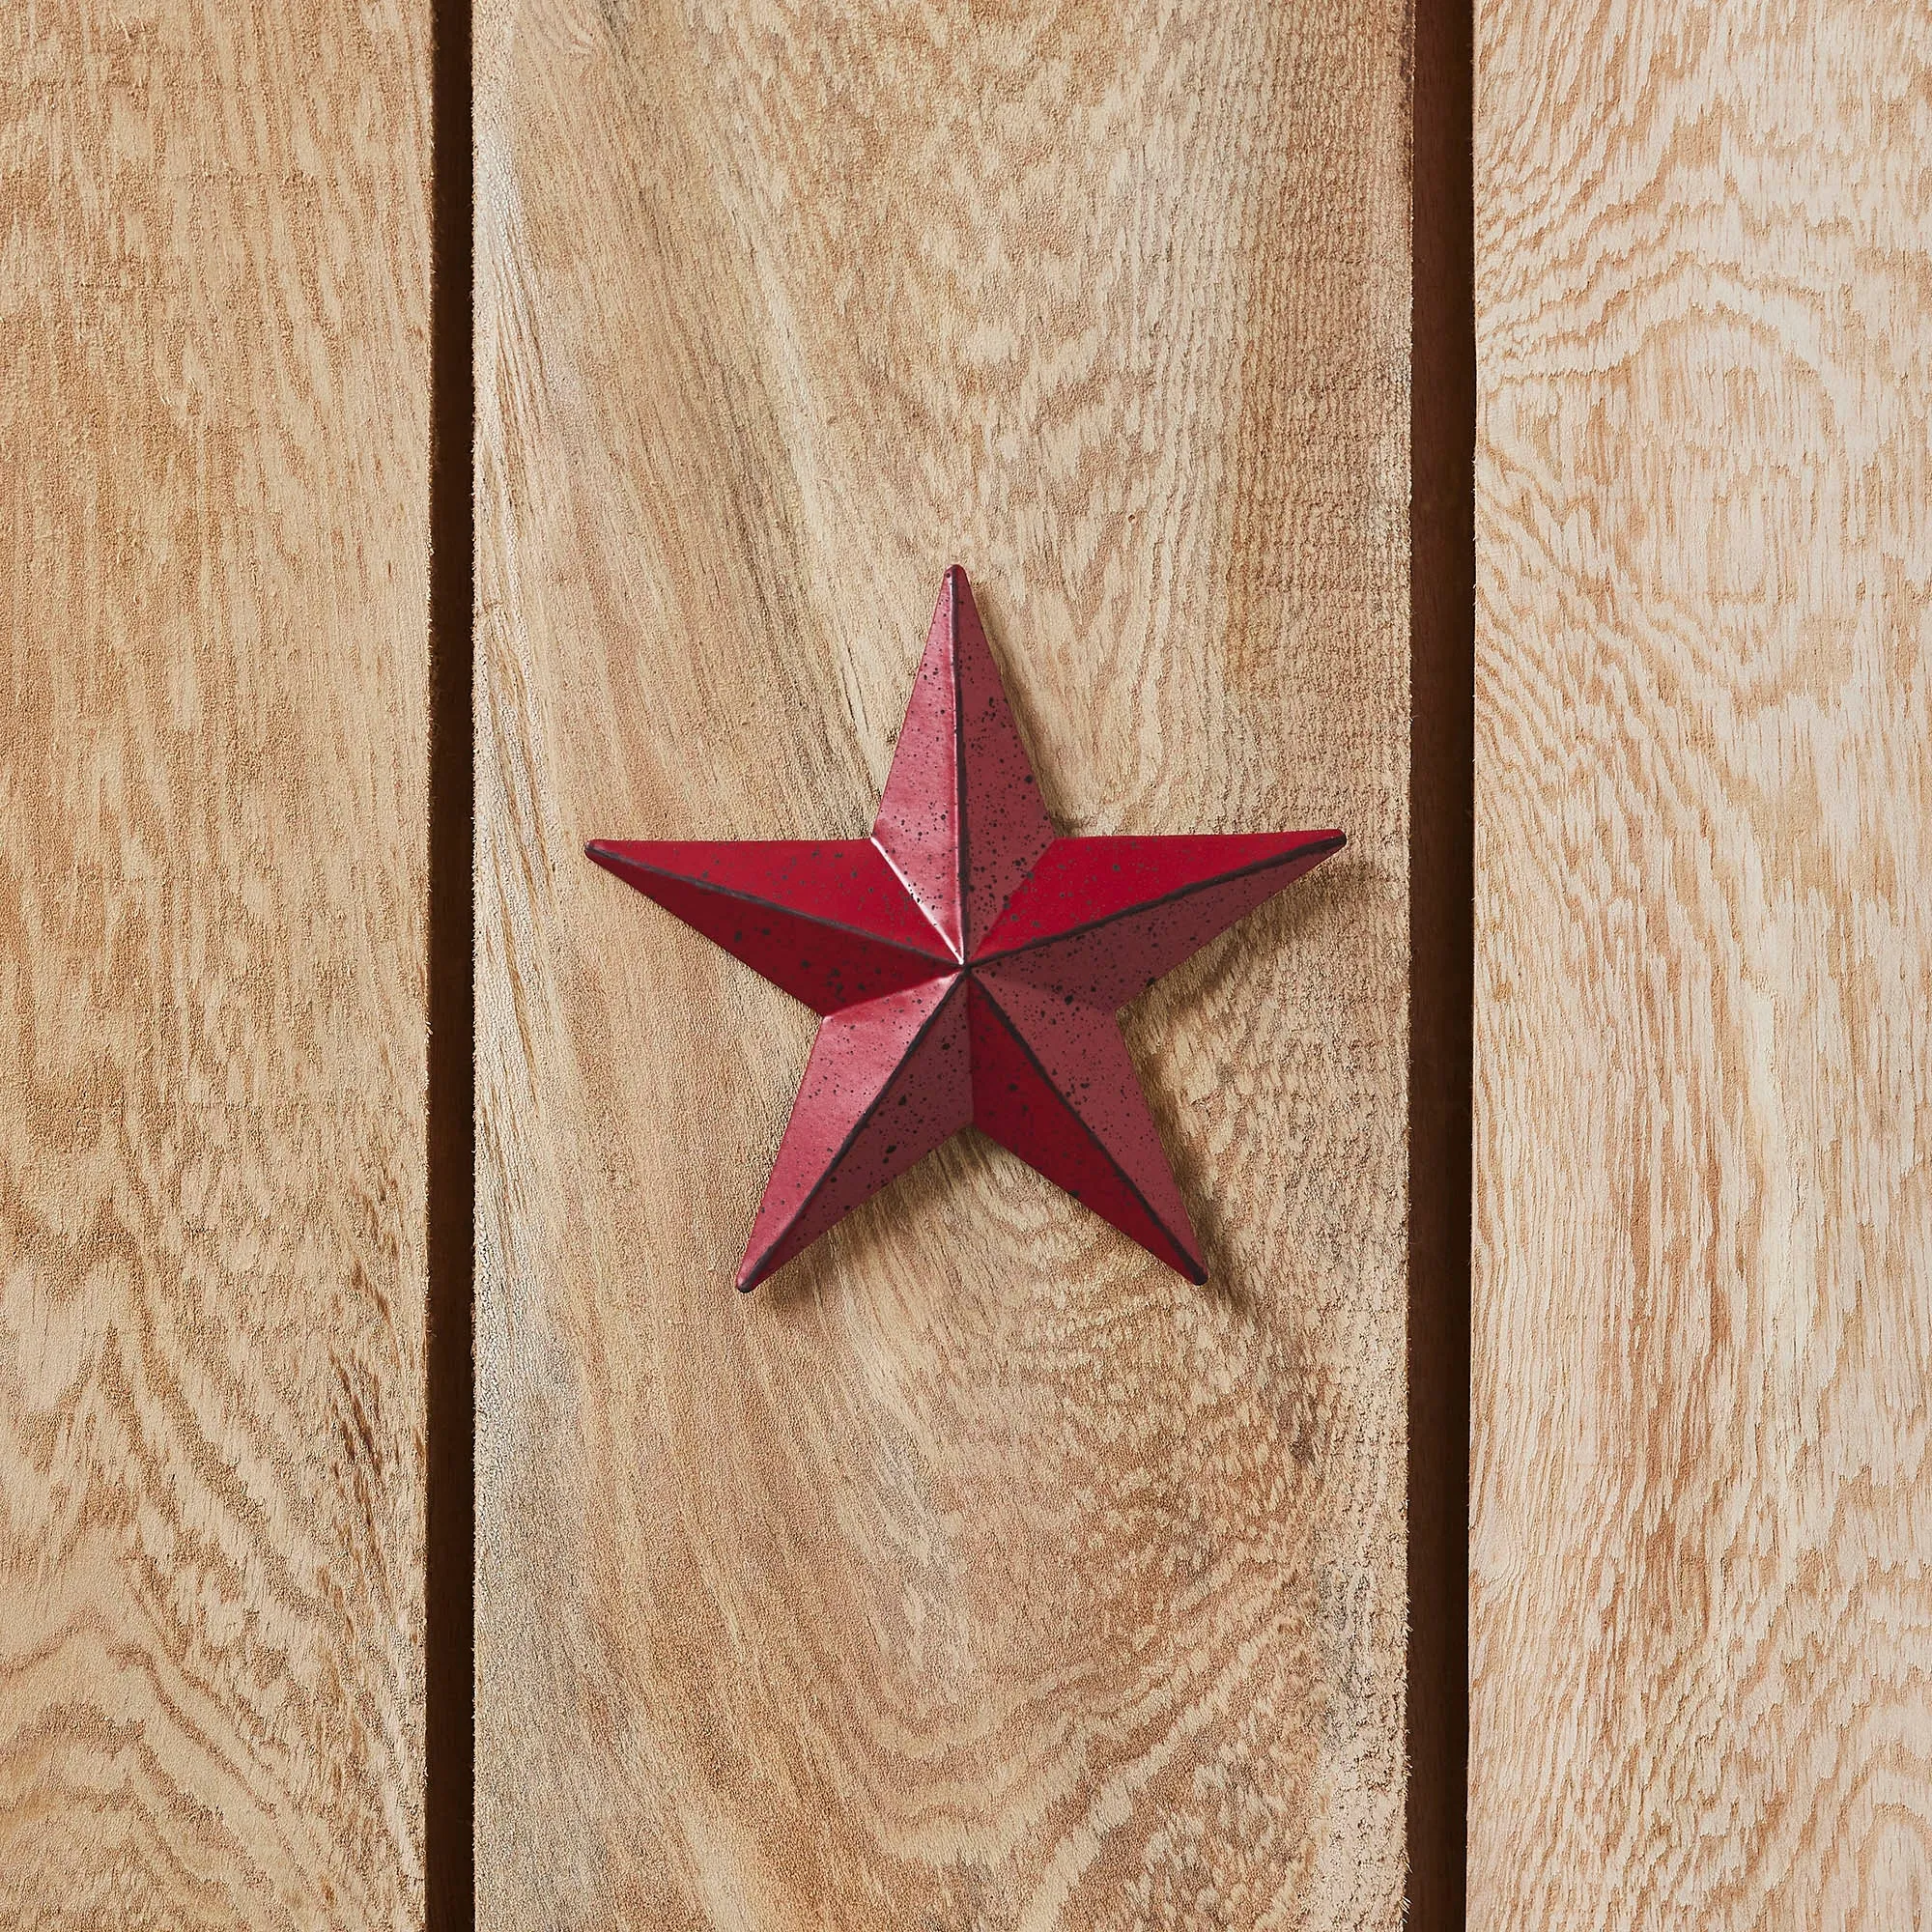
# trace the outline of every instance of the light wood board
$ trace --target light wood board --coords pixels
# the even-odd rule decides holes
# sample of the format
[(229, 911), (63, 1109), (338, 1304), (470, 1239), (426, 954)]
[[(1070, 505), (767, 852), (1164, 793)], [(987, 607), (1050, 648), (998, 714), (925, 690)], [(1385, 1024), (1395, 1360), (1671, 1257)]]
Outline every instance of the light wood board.
[[(843, 8), (497, 0), (478, 13), (478, 1243), (477, 1855), (484, 1927), (1395, 1926), (1403, 1891), (1408, 193), (1406, 10), (1395, 4)], [(990, 1144), (955, 1140), (749, 1299), (729, 1284), (810, 1041), (810, 1015), (582, 859), (586, 838), (855, 836), (869, 823), (943, 568), (967, 565), (1060, 826), (1082, 834), (1343, 825), (1350, 850), (1160, 986), (1128, 1026), (1209, 1259), (1210, 1286), (1192, 1289)]]
[(1743, 5), (1485, 0), (1478, 13), (1476, 257), (1479, 327), (1476, 1134), (1470, 1923), (1480, 1928), (1907, 1928), (1932, 1915), (1932, 14), (1903, 0)]
[(115, 8), (76, 2), (0, 11), (0, 627), (8, 718), (0, 770), (0, 1922), (10, 1927), (408, 1927), (422, 1918), (422, 1397), (428, 212), (427, 9), (415, 0), (253, 8), (167, 0)]

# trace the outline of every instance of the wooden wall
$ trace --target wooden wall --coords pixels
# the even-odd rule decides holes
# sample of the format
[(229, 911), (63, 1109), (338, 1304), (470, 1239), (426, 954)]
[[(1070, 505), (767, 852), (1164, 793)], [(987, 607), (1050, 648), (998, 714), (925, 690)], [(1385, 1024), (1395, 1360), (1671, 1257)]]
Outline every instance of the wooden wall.
[[(478, 1918), (484, 1924), (1393, 1924), (1403, 1892), (1405, 1094), (1408, 878), (1406, 14), (1385, 1), (868, 11), (492, 0), (477, 11)], [(1932, 27), (1922, 7), (1861, 0), (1485, 0), (1476, 9), (1477, 855), (1470, 1923), (1546, 1928), (1914, 1926), (1932, 1901)], [(430, 43), (428, 0), (62, 0), (0, 13), (0, 1925), (412, 1928), (424, 1916), (423, 1583)], [(850, 833), (867, 821), (941, 569), (972, 568), (1051, 804), (1071, 831), (1225, 830), (1336, 820), (1350, 852), (1150, 997), (1131, 1028), (1214, 1278), (1197, 1293), (984, 1146), (956, 1145), (747, 1303), (727, 1287), (804, 1053), (799, 1013), (580, 856), (585, 836)]]
[(1480, 1927), (1910, 1927), (1932, 1914), (1932, 17), (1922, 6), (1831, 0), (1742, 5), (1482, 0), (1476, 61), (1476, 281), (1479, 333), (1476, 1105), (1470, 1922)]
[[(1395, 1925), (1403, 1899), (1404, 1391), (1407, 704), (1407, 38), (1401, 5), (850, 9), (816, 17), (760, 0), (696, 9), (532, 0), (485, 8), (478, 21), (478, 1768), (476, 1843), (483, 1925)], [(810, 1016), (582, 859), (587, 837), (859, 835), (869, 821), (944, 566), (968, 566), (1062, 828), (1151, 832), (1341, 823), (1350, 851), (1160, 987), (1128, 1029), (1208, 1251), (1210, 1286), (1192, 1289), (987, 1142), (955, 1141), (747, 1300), (729, 1283), (810, 1039)]]
[(413, 0), (316, 0), (300, 8), (76, 4), (0, 9), (0, 642), (6, 720), (0, 750), (0, 1923), (10, 1927), (411, 1927), (422, 1909), (422, 1396), (428, 192), (427, 9)]

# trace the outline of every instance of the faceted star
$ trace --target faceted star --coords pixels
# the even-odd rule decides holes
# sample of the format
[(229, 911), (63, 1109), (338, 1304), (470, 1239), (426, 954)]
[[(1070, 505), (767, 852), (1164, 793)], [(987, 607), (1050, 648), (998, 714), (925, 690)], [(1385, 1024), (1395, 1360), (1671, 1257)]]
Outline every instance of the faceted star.
[(1057, 838), (1043, 808), (963, 569), (948, 570), (871, 836), (855, 841), (593, 841), (587, 855), (822, 1016), (736, 1282), (747, 1292), (958, 1130), (974, 1124), (1191, 1281), (1207, 1279), (1199, 1247), (1115, 1016), (1120, 1007), (1346, 842), (1338, 830), (1232, 836)]

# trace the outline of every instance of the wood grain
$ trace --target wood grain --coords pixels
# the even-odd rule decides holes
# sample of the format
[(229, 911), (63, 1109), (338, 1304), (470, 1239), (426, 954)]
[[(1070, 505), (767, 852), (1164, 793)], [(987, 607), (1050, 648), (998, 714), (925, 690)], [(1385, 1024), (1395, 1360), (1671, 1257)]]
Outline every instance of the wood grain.
[(1479, 338), (1476, 1139), (1470, 1923), (1490, 1927), (1908, 1928), (1932, 1917), (1932, 1172), (1924, 1138), (1932, 1091), (1932, 14), (1902, 0), (1732, 5), (1485, 0), (1478, 18), (1476, 185)]
[[(1400, 4), (787, 8), (770, 0), (636, 5), (501, 0), (478, 14), (478, 1922), (491, 1927), (1394, 1926), (1403, 1890), (1407, 349), (1406, 19)], [(1213, 1277), (1194, 1290), (986, 1142), (955, 1140), (747, 1300), (729, 1283), (807, 1051), (810, 1015), (583, 861), (586, 837), (856, 835), (869, 823), (944, 566), (967, 565), (1061, 827), (1085, 834), (1343, 824), (1350, 849), (1161, 986), (1129, 1024)]]
[(406, 1927), (421, 1920), (421, 1621), (427, 367), (427, 15), (419, 0), (315, 0), (301, 8), (73, 2), (0, 13), (0, 578), (9, 720), (0, 768), (0, 1026), (9, 1060), (0, 1107), (0, 1922), (10, 1927)]

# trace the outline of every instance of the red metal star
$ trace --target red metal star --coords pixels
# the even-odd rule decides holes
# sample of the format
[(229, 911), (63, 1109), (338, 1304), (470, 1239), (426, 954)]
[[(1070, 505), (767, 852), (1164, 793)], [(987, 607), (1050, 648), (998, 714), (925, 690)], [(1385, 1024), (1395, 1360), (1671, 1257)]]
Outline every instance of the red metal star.
[(1115, 1017), (1122, 1005), (1346, 842), (1338, 830), (1236, 836), (1057, 838), (1042, 806), (963, 568), (948, 570), (871, 836), (855, 841), (593, 841), (587, 855), (823, 1016), (736, 1280), (748, 1291), (955, 1132), (974, 1124), (1195, 1283), (1207, 1279), (1198, 1245)]

